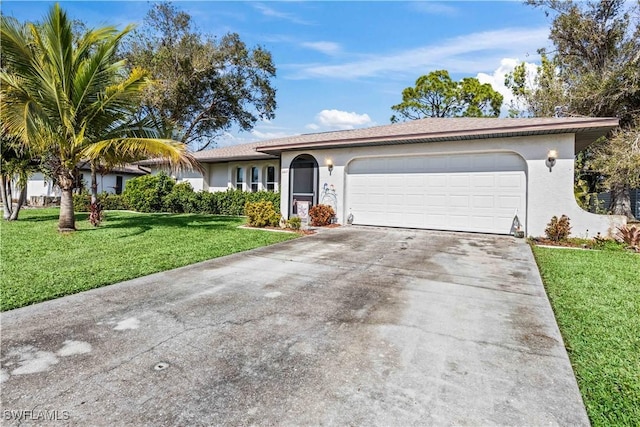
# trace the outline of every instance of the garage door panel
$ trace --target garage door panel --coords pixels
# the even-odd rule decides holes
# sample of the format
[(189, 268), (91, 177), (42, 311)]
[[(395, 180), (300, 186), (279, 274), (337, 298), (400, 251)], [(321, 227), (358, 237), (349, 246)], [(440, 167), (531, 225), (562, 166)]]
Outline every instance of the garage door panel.
[(386, 159), (356, 159), (349, 165), (347, 173), (347, 204), (354, 216), (354, 224), (409, 227), (482, 232), (506, 234), (510, 232), (513, 217), (517, 211), (521, 222), (525, 222), (526, 204), (526, 180), (523, 161), (513, 153), (444, 156), (417, 156)]
[(472, 198), (472, 207), (476, 209), (483, 209), (485, 208), (490, 210), (494, 208), (496, 204), (494, 195), (474, 195)]
[(456, 174), (452, 174), (449, 176), (449, 180), (448, 185), (451, 187), (459, 187), (468, 188), (469, 184), (469, 176), (465, 174), (461, 175)]
[(449, 205), (453, 208), (462, 208), (460, 207), (467, 209), (470, 207), (469, 204), (469, 196), (465, 195), (452, 195), (449, 199)]

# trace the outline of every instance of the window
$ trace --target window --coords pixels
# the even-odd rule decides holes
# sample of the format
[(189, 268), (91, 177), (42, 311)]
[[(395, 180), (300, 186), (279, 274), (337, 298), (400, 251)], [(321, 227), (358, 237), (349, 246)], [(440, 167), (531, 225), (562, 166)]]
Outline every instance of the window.
[(236, 189), (243, 190), (244, 177), (243, 170), (241, 167), (237, 167), (239, 168), (236, 168), (236, 177), (235, 181)]
[(267, 191), (269, 191), (274, 192), (275, 190), (276, 185), (275, 174), (275, 167), (273, 166), (268, 166), (266, 169), (266, 179), (265, 186)]
[(119, 195), (122, 193), (123, 185), (123, 177), (121, 176), (116, 176), (115, 194)]
[(252, 167), (251, 170), (251, 191), (253, 192), (257, 192), (259, 187), (259, 171), (257, 167)]

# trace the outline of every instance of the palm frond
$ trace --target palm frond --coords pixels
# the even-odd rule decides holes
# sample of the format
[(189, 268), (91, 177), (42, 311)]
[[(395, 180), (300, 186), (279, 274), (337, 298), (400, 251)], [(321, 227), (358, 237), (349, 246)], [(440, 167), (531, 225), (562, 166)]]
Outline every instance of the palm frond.
[(187, 170), (194, 170), (202, 173), (204, 170), (193, 154), (189, 152), (186, 145), (173, 140), (146, 138), (134, 138), (119, 138), (104, 140), (90, 145), (85, 148), (82, 153), (83, 157), (89, 160), (102, 159), (107, 159), (113, 164), (119, 164), (133, 162), (145, 159), (154, 158), (160, 159), (166, 161), (172, 170), (176, 171)]

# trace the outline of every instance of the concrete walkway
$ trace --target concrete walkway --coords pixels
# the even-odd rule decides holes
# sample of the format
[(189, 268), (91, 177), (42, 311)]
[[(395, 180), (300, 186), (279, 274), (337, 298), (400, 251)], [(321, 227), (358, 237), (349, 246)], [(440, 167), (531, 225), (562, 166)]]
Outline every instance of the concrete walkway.
[[(98, 425), (439, 425), (589, 425), (580, 394), (530, 250), (524, 241), (509, 237), (394, 229), (341, 227), (286, 243), (221, 258), (1, 314), (1, 391), (3, 418), (5, 424)], [(46, 416), (58, 420), (42, 422)]]

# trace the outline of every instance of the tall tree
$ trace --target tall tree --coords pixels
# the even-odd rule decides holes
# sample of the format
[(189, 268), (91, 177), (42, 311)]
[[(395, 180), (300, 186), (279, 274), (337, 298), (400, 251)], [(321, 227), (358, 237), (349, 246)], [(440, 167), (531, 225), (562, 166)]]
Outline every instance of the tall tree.
[[(543, 8), (546, 14), (553, 17), (550, 34), (550, 38), (554, 45), (553, 53), (541, 49), (542, 64), (532, 85), (523, 78), (523, 66), (516, 69), (506, 82), (516, 96), (527, 104), (530, 114), (537, 116), (568, 115), (604, 117), (618, 117), (623, 131), (616, 135), (615, 142), (611, 139), (599, 142), (606, 147), (593, 146), (592, 152), (586, 154), (586, 170), (580, 167), (579, 172), (594, 177), (588, 167), (598, 167), (600, 173), (606, 175), (620, 163), (618, 156), (632, 156), (633, 139), (623, 140), (633, 134), (640, 121), (640, 19), (632, 20), (623, 0), (605, 0), (584, 2), (551, 0), (528, 0), (527, 4)], [(613, 177), (620, 179), (640, 173), (640, 164), (622, 162), (632, 168), (625, 174), (616, 173), (606, 180), (596, 179), (591, 182), (605, 182), (612, 193), (611, 213), (632, 217), (628, 192), (631, 182), (612, 182)], [(635, 4), (635, 13), (639, 13), (640, 1)], [(620, 151), (626, 145), (627, 151)]]
[(391, 122), (397, 122), (401, 120), (413, 120), (428, 117), (485, 117), (489, 116), (498, 117), (503, 100), (503, 96), (492, 88), (489, 83), (481, 84), (476, 77), (464, 78), (460, 82), (453, 81), (447, 70), (437, 70), (418, 78), (414, 87), (407, 87), (402, 92), (402, 103), (390, 107), (399, 114), (391, 117)]
[(125, 54), (133, 67), (141, 67), (150, 70), (154, 83), (145, 93), (144, 103), (147, 113), (162, 118), (168, 131), (172, 131), (175, 138), (189, 144), (195, 149), (204, 149), (214, 142), (215, 137), (234, 125), (245, 131), (251, 130), (259, 119), (272, 119), (276, 108), (275, 91), (270, 80), (277, 74), (270, 52), (259, 46), (252, 48), (247, 47), (238, 34), (230, 33), (218, 39), (195, 31), (190, 15), (179, 10), (170, 3), (154, 4), (146, 17), (143, 27), (130, 38)]
[(1, 16), (2, 57), (6, 66), (0, 74), (0, 117), (9, 134), (18, 139), (35, 154), (46, 154), (49, 167), (61, 191), (61, 204), (58, 228), (63, 231), (76, 229), (72, 198), (78, 163), (82, 160), (93, 160), (103, 158), (111, 153), (123, 153), (132, 157), (164, 157), (175, 167), (198, 167), (197, 162), (183, 144), (171, 140), (133, 136), (114, 135), (112, 131), (121, 127), (135, 111), (142, 92), (149, 82), (146, 72), (140, 69), (126, 71), (125, 62), (117, 59), (117, 49), (122, 39), (132, 28), (119, 31), (113, 27), (103, 27), (86, 32), (79, 40), (74, 41), (73, 24), (56, 3), (41, 24), (22, 24), (10, 17)]

